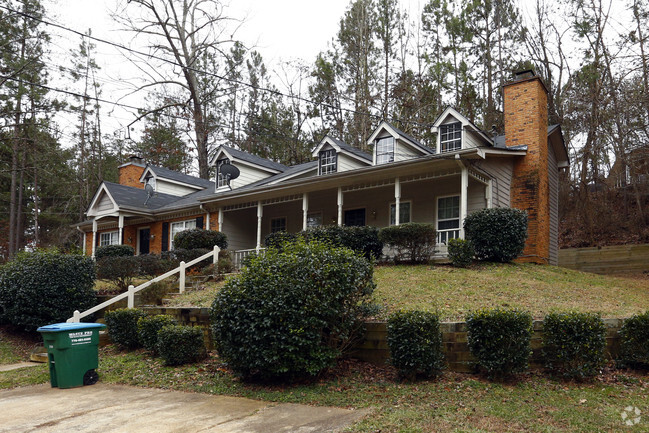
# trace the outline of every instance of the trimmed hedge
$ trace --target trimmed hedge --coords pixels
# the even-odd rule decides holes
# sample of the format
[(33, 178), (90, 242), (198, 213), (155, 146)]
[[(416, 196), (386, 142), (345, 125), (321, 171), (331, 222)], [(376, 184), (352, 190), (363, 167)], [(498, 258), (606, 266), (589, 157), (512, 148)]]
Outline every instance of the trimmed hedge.
[(119, 346), (126, 349), (134, 349), (141, 346), (138, 330), (138, 321), (142, 318), (147, 317), (146, 313), (141, 310), (124, 308), (106, 312), (104, 318), (105, 323), (108, 328), (109, 335), (112, 341)]
[(144, 348), (153, 353), (157, 353), (158, 333), (164, 326), (177, 324), (176, 322), (171, 316), (165, 315), (156, 315), (152, 316), (140, 317), (137, 322), (137, 329), (139, 342)]
[(181, 249), (191, 250), (196, 249), (203, 249), (212, 250), (216, 246), (223, 250), (228, 247), (227, 237), (224, 233), (215, 231), (196, 228), (179, 232), (174, 237), (174, 249)]
[(157, 352), (167, 366), (180, 365), (197, 361), (205, 357), (206, 353), (203, 336), (202, 328), (183, 325), (167, 325), (158, 330)]
[(246, 378), (256, 377), (267, 378), (314, 376), (332, 365), (351, 345), (359, 336), (366, 306), (375, 287), (371, 262), (346, 248), (334, 248), (320, 242), (302, 242), (287, 246), (282, 252), (270, 247), (263, 255), (253, 256), (237, 277), (230, 278), (217, 295), (211, 310), (213, 337), (219, 355), (235, 373)]
[(173, 269), (178, 266), (174, 261), (169, 259), (168, 257), (164, 258), (160, 255), (152, 254), (143, 254), (136, 256), (139, 267), (140, 275), (146, 277), (155, 277)]
[(391, 363), (398, 369), (400, 376), (413, 380), (418, 375), (429, 377), (439, 374), (444, 367), (444, 355), (442, 349), (442, 335), (440, 329), (439, 316), (433, 313), (418, 311), (398, 311), (390, 316), (387, 323), (387, 341), (390, 349)]
[(18, 254), (15, 259), (0, 268), (0, 322), (7, 322), (30, 331), (42, 326), (67, 320), (75, 310), (83, 311), (95, 306), (96, 298), (93, 288), (95, 279), (95, 264), (91, 258), (80, 255), (63, 254), (53, 251), (38, 251), (38, 252)]
[(529, 359), (532, 353), (530, 344), (533, 330), (532, 317), (529, 312), (512, 309), (508, 310), (500, 309), (485, 309), (470, 313), (466, 319), (468, 344), (470, 351), (477, 360), (477, 364), (485, 369), (490, 376), (502, 376), (527, 370)]
[(436, 241), (436, 230), (434, 224), (422, 223), (406, 223), (397, 226), (393, 226), (382, 228), (379, 233), (379, 238), (383, 243), (397, 251), (397, 261), (406, 259), (411, 263), (427, 263), (434, 252)]
[(448, 242), (448, 256), (453, 266), (465, 268), (472, 264), (475, 253), (472, 242), (464, 239), (450, 239)]
[(95, 253), (95, 259), (99, 260), (105, 257), (121, 257), (134, 256), (135, 252), (133, 247), (129, 245), (106, 245), (97, 247)]
[(281, 249), (285, 243), (293, 243), (297, 241), (300, 235), (301, 234), (295, 233), (289, 233), (285, 231), (278, 231), (267, 235), (264, 240), (264, 245), (268, 248), (274, 248)]
[(644, 313), (635, 315), (625, 320), (620, 331), (621, 342), (620, 351), (620, 363), (624, 366), (634, 367), (638, 366), (649, 367), (649, 311)]
[(566, 377), (577, 379), (587, 378), (597, 375), (604, 365), (605, 360), (604, 356), (606, 344), (605, 338), (606, 328), (599, 314), (574, 312), (550, 313), (544, 318), (543, 351), (547, 368), (553, 372), (558, 373)]
[(527, 237), (527, 215), (525, 211), (511, 208), (491, 208), (476, 211), (467, 215), (464, 221), (464, 226), (466, 239), (472, 242), (475, 251), (475, 255), (478, 260), (498, 262), (509, 262), (519, 256), (523, 251)]
[(132, 283), (133, 279), (141, 275), (140, 264), (138, 257), (134, 256), (105, 256), (97, 261), (97, 278), (111, 281), (116, 285), (120, 292), (125, 292)]

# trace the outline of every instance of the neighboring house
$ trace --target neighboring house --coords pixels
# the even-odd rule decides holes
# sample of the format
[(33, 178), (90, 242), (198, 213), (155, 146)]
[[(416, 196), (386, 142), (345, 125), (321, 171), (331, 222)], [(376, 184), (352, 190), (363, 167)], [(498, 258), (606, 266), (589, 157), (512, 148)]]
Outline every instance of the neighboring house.
[(634, 185), (639, 186), (644, 186), (649, 185), (649, 147), (645, 146), (639, 146), (626, 152), (623, 158), (617, 158), (610, 171), (607, 181), (609, 186), (620, 189), (625, 189)]
[[(504, 86), (505, 136), (488, 136), (453, 108), (447, 108), (431, 127), (438, 133), (435, 147), (424, 146), (415, 138), (382, 121), (368, 140), (371, 153), (366, 153), (328, 135), (313, 150), (314, 161), (289, 167), (222, 145), (211, 160), (217, 174), (212, 182), (146, 164), (136, 158), (120, 167), (120, 184), (104, 182), (99, 188), (87, 212), (89, 220), (78, 226), (84, 233), (86, 254), (93, 254), (97, 246), (121, 243), (132, 245), (138, 254), (171, 250), (174, 233), (196, 227), (222, 231), (228, 236), (229, 250), (250, 250), (262, 248), (265, 235), (280, 230), (294, 232), (324, 224), (385, 226), (410, 222), (435, 223), (441, 254), (449, 238), (463, 238), (463, 220), (468, 213), (484, 208), (513, 207), (526, 210), (529, 216), (528, 239), (521, 261), (556, 264), (558, 251), (558, 171), (570, 166), (560, 127), (547, 125), (547, 91), (541, 80), (529, 70)], [(238, 167), (240, 175), (228, 184), (223, 167), (228, 164)]]

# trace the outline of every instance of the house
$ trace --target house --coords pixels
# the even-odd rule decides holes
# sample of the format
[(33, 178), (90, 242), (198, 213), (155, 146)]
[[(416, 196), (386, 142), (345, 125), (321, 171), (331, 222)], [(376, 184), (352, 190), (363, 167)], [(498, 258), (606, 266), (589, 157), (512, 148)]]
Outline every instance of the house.
[(618, 157), (611, 168), (607, 180), (608, 187), (613, 187), (617, 189), (630, 189), (634, 186), (641, 187), (649, 185), (649, 147), (645, 146), (638, 146), (626, 151), (623, 157)]
[[(369, 154), (328, 135), (313, 150), (314, 161), (290, 167), (226, 146), (219, 147), (211, 162), (216, 169), (215, 179), (208, 181), (147, 164), (136, 158), (120, 167), (119, 184), (104, 182), (97, 191), (87, 211), (88, 219), (77, 227), (83, 232), (85, 254), (93, 254), (97, 246), (122, 243), (132, 245), (138, 254), (157, 253), (173, 248), (173, 235), (180, 231), (196, 227), (222, 231), (227, 235), (230, 249), (242, 254), (262, 248), (265, 235), (280, 230), (294, 232), (324, 224), (385, 226), (410, 222), (424, 222), (436, 224), (441, 254), (449, 238), (463, 238), (463, 220), (467, 214), (479, 209), (495, 207), (513, 207), (527, 210), (529, 218), (529, 236), (521, 261), (556, 264), (558, 251), (558, 172), (570, 165), (560, 126), (547, 126), (547, 90), (541, 79), (531, 71), (526, 71), (504, 86), (505, 135), (493, 137), (482, 131), (454, 108), (447, 108), (431, 127), (438, 134), (435, 146), (429, 147), (390, 124), (383, 121), (369, 138)], [(227, 174), (233, 171), (227, 165), (238, 168), (238, 178)]]

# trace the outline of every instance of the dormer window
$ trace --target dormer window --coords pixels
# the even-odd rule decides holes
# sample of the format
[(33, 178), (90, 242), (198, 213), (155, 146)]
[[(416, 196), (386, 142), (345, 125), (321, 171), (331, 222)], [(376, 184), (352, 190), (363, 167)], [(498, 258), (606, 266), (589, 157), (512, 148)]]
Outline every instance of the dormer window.
[(456, 123), (446, 124), (440, 125), (439, 129), (440, 131), (440, 146), (441, 152), (448, 152), (453, 151), (460, 150), (462, 146), (462, 125), (461, 121)]
[(327, 149), (319, 152), (319, 174), (324, 175), (337, 172), (337, 160), (336, 151), (333, 149)]
[(149, 174), (145, 179), (145, 185), (151, 185), (151, 186), (155, 192), (156, 189), (156, 182), (155, 177)]
[(223, 165), (230, 164), (230, 162), (228, 158), (225, 158), (217, 160), (217, 188), (225, 187), (228, 186), (228, 178), (221, 173), (221, 168)]
[(376, 165), (382, 164), (389, 163), (394, 161), (394, 137), (384, 137), (386, 138), (381, 138), (376, 141), (375, 151), (376, 153)]

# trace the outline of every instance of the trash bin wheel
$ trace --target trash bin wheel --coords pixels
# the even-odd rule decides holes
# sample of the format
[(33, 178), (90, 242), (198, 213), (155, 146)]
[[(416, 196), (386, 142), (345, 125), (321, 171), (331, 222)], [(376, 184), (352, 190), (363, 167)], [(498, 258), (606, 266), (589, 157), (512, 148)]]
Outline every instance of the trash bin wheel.
[(98, 382), (99, 376), (97, 372), (93, 369), (87, 371), (84, 375), (83, 380), (83, 384), (84, 386), (88, 385), (92, 385)]

